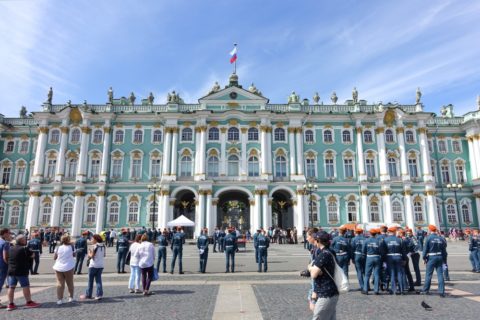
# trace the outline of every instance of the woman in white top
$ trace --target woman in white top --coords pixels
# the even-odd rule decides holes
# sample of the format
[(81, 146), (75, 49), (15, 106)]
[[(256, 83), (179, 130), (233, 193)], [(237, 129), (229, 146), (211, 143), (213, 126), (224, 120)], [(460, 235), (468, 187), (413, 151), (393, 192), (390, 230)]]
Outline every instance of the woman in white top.
[[(100, 235), (96, 234), (93, 237), (93, 248), (89, 249), (88, 255), (89, 261), (88, 284), (85, 295), (83, 295), (79, 298), (84, 299), (92, 299), (93, 287), (94, 279), (96, 284), (96, 295), (95, 299), (99, 300), (103, 298), (102, 278), (102, 274), (104, 267), (104, 261), (106, 254), (106, 248)], [(88, 259), (87, 262), (88, 265)]]
[(129, 287), (130, 293), (140, 293), (140, 283), (141, 273), (140, 269), (138, 265), (138, 259), (136, 255), (139, 248), (141, 244), (140, 245), (142, 235), (138, 234), (140, 235), (136, 235), (135, 241), (131, 244), (129, 249), (130, 253), (130, 272), (131, 270), (129, 281)]
[(154, 269), (155, 250), (153, 244), (148, 241), (148, 236), (146, 233), (141, 236), (141, 243), (136, 253), (136, 256), (138, 260), (138, 265), (141, 270), (142, 277), (143, 295), (150, 295), (151, 293), (149, 290), (151, 282), (153, 277)]
[(74, 301), (73, 297), (74, 295), (74, 284), (73, 280), (75, 263), (75, 253), (74, 246), (71, 242), (71, 238), (68, 234), (64, 234), (61, 239), (61, 245), (55, 250), (54, 257), (55, 262), (52, 268), (55, 270), (57, 282), (57, 297), (58, 299), (57, 304), (63, 304), (63, 299), (65, 287), (65, 282), (68, 288), (69, 294), (68, 302)]

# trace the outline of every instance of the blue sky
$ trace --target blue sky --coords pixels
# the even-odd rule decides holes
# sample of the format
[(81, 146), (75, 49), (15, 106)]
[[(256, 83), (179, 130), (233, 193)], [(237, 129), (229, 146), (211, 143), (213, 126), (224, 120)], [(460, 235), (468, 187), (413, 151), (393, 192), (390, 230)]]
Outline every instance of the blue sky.
[(29, 111), (38, 111), (51, 85), (54, 89), (54, 103), (64, 103), (70, 99), (75, 103), (106, 103), (108, 87), (113, 86), (116, 97), (127, 96), (132, 90), (138, 98), (145, 98), (151, 90), (156, 97), (156, 102), (164, 102), (168, 91), (177, 90), (186, 102), (195, 103), (218, 80), (223, 87), (232, 69), (228, 58), (234, 42), (238, 43), (238, 73), (242, 86), (247, 87), (252, 81), (272, 103), (284, 103), (293, 89), (303, 98), (311, 98), (317, 90), (322, 101), (329, 102), (332, 91), (336, 91), (340, 102), (350, 98), (353, 86), (357, 87), (360, 99), (410, 104), (414, 102), (416, 88), (421, 87), (426, 110), (438, 112), (442, 105), (453, 104), (457, 115), (476, 110), (476, 98), (480, 91), (480, 2), (459, 0), (445, 1), (318, 1), (257, 0), (245, 1), (174, 0), (170, 1), (146, 0), (104, 0), (100, 1), (66, 0), (34, 0), (30, 1), (0, 0), (0, 114), (16, 117), (21, 106), (25, 105)]

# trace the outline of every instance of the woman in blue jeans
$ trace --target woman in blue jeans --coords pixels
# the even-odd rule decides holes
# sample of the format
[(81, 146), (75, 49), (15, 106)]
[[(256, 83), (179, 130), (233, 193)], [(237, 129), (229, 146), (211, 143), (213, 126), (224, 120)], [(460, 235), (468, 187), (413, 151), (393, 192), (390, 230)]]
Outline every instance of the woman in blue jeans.
[(104, 261), (106, 254), (106, 248), (100, 235), (96, 234), (93, 237), (93, 248), (89, 249), (88, 256), (90, 260), (89, 266), (88, 279), (88, 286), (85, 294), (80, 297), (82, 299), (92, 299), (93, 287), (94, 279), (96, 284), (96, 294), (95, 299), (99, 300), (103, 298), (102, 278), (101, 277), (104, 267)]

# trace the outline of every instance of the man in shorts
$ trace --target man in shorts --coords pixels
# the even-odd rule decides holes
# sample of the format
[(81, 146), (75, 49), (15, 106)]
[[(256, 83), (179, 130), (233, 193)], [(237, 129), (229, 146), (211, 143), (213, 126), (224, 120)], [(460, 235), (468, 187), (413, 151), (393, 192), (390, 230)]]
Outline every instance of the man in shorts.
[(29, 267), (34, 254), (30, 249), (26, 247), (27, 241), (26, 237), (23, 235), (16, 236), (16, 244), (10, 248), (9, 252), (8, 267), (8, 286), (9, 284), (8, 295), (9, 303), (7, 307), (7, 311), (14, 311), (17, 307), (14, 303), (14, 292), (18, 282), (23, 290), (23, 294), (26, 301), (26, 308), (35, 308), (41, 305), (31, 300), (31, 296), (29, 278)]
[[(10, 237), (10, 232), (8, 228), (3, 228), (5, 229), (0, 230), (0, 294), (5, 284), (5, 281), (7, 277), (8, 267), (8, 258), (11, 238)], [(6, 308), (8, 306), (0, 304), (0, 309)]]

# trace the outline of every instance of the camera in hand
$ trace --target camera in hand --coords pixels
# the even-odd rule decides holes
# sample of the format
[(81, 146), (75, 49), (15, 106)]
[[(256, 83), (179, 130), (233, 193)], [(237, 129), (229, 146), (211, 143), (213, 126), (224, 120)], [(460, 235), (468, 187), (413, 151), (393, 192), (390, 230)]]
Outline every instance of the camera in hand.
[(306, 270), (301, 271), (300, 274), (301, 277), (310, 277), (310, 271), (306, 269)]

